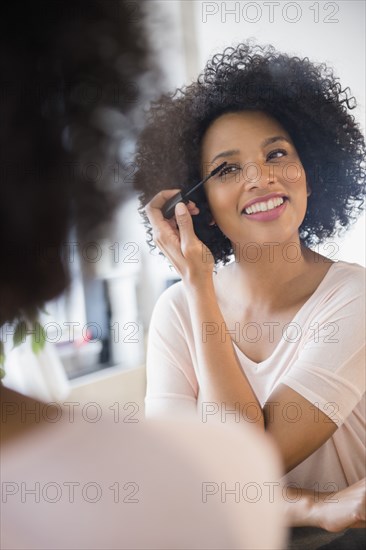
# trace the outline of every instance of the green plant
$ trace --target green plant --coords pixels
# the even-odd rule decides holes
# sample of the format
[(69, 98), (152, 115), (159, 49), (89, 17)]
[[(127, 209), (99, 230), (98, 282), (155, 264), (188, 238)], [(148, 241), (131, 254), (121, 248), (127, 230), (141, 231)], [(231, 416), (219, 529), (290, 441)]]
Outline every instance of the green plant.
[[(38, 354), (44, 348), (46, 341), (46, 334), (43, 327), (39, 321), (37, 316), (33, 316), (32, 319), (27, 319), (23, 318), (18, 320), (16, 323), (13, 335), (13, 349), (25, 342), (28, 336), (31, 336), (31, 346), (33, 353)], [(0, 381), (5, 375), (5, 371), (4, 367), (5, 361), (5, 347), (4, 342), (0, 340)]]

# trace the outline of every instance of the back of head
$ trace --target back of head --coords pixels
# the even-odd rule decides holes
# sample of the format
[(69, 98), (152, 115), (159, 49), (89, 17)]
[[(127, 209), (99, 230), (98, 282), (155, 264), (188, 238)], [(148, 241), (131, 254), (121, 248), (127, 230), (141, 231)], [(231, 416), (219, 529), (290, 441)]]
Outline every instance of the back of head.
[(98, 235), (98, 230), (111, 219), (114, 208), (126, 194), (114, 179), (113, 166), (116, 162), (122, 140), (134, 139), (135, 129), (134, 107), (141, 98), (141, 79), (149, 73), (148, 47), (143, 27), (143, 15), (140, 2), (92, 0), (54, 1), (40, 0), (28, 1), (14, 0), (3, 5), (0, 23), (0, 71), (1, 77), (0, 124), (0, 235), (2, 246), (2, 258), (0, 274), (0, 325), (22, 315), (30, 316), (47, 301), (57, 296), (66, 288), (69, 278), (68, 269), (61, 250), (74, 226), (77, 240), (82, 241)]

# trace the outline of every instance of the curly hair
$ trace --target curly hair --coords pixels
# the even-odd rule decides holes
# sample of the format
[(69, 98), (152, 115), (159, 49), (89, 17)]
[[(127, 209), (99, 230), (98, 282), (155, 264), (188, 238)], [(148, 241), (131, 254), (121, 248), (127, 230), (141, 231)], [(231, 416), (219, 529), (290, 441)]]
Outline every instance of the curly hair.
[(63, 248), (72, 230), (81, 243), (98, 236), (104, 230), (120, 200), (126, 198), (127, 186), (113, 180), (112, 166), (118, 162), (121, 139), (136, 140), (137, 104), (145, 101), (143, 85), (157, 82), (158, 71), (151, 61), (140, 2), (93, 0), (53, 0), (8, 0), (2, 7), (0, 22), (0, 72), (1, 76), (0, 119), (1, 176), (0, 181), (0, 232), (2, 251), (0, 275), (0, 325), (24, 315), (31, 316), (46, 302), (65, 290), (70, 280), (69, 268), (63, 254)]
[[(307, 181), (311, 189), (306, 215), (299, 229), (299, 237), (305, 246), (315, 245), (340, 232), (354, 222), (362, 211), (365, 194), (365, 141), (358, 124), (348, 110), (355, 108), (357, 102), (350, 94), (349, 88), (343, 89), (332, 69), (323, 64), (311, 63), (307, 57), (302, 59), (277, 52), (272, 45), (258, 46), (249, 40), (235, 47), (226, 48), (223, 53), (213, 56), (195, 82), (171, 94), (166, 94), (152, 104), (148, 114), (146, 127), (140, 136), (136, 160), (137, 168), (134, 185), (139, 194), (140, 206), (139, 210), (147, 230), (147, 241), (151, 249), (155, 248), (152, 237), (152, 229), (143, 207), (159, 190), (173, 188), (187, 189), (201, 177), (201, 142), (206, 130), (215, 119), (224, 113), (251, 110), (263, 111), (279, 121), (292, 138), (307, 176)], [(211, 250), (216, 263), (226, 264), (233, 253), (232, 244), (217, 226), (210, 226), (211, 215), (205, 194), (202, 188), (191, 197), (200, 209), (200, 213), (192, 217), (197, 237)]]

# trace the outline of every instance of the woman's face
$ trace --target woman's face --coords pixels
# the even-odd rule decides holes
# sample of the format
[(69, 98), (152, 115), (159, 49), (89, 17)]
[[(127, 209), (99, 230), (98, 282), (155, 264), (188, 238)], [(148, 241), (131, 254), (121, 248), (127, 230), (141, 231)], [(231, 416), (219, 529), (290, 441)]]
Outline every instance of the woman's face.
[[(305, 172), (295, 148), (289, 135), (278, 121), (261, 111), (243, 111), (222, 115), (214, 121), (205, 133), (202, 144), (203, 177), (224, 161), (228, 163), (221, 172), (207, 181), (204, 186), (213, 219), (225, 235), (234, 243), (256, 243), (260, 245), (267, 242), (283, 243), (287, 241), (298, 241), (298, 229), (304, 218), (307, 206), (307, 188)], [(259, 200), (257, 204), (246, 210), (247, 205)]]

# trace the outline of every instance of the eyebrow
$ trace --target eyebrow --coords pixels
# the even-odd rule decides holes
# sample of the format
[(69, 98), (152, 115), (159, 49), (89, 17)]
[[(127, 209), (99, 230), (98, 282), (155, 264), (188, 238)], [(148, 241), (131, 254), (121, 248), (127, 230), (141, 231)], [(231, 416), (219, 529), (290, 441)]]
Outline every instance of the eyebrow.
[[(262, 141), (261, 146), (263, 148), (270, 144), (275, 142), (278, 141), (285, 141), (291, 145), (292, 145), (291, 141), (287, 138), (284, 136), (279, 135), (277, 136), (273, 136), (266, 138)], [(229, 157), (240, 153), (240, 149), (233, 149), (231, 150), (227, 150), (220, 153), (215, 156), (210, 163), (211, 164), (216, 160), (220, 158)]]

